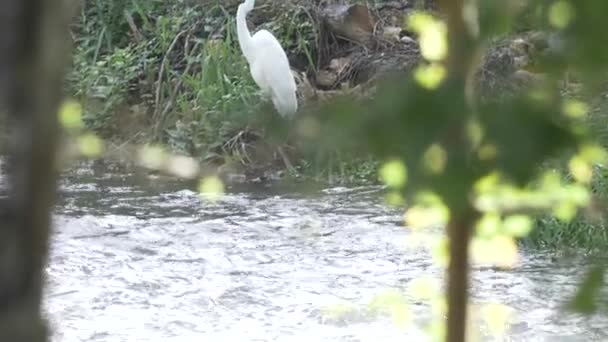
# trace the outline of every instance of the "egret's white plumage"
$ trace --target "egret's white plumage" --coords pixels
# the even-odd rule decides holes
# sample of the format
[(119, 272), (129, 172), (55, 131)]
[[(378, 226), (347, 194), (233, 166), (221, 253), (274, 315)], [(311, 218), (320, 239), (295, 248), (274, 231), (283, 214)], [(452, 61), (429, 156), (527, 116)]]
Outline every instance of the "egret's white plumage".
[(270, 97), (276, 109), (281, 116), (289, 118), (293, 116), (297, 110), (296, 84), (285, 52), (278, 41), (271, 33), (266, 30), (261, 30), (252, 35), (250, 33), (246, 23), (246, 15), (254, 8), (255, 0), (247, 0), (238, 7), (237, 14), (237, 33), (240, 47), (249, 65), (251, 74), (254, 80), (264, 94)]

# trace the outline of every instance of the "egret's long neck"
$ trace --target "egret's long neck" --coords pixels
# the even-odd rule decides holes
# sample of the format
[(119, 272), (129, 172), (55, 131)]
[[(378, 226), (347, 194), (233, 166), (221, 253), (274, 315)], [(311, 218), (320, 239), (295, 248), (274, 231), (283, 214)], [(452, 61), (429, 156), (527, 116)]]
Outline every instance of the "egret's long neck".
[(247, 26), (246, 17), (249, 11), (250, 10), (246, 9), (244, 4), (242, 4), (238, 7), (236, 19), (237, 27), (237, 33), (239, 44), (245, 58), (249, 61), (251, 60), (253, 46), (252, 45), (252, 37), (250, 32)]

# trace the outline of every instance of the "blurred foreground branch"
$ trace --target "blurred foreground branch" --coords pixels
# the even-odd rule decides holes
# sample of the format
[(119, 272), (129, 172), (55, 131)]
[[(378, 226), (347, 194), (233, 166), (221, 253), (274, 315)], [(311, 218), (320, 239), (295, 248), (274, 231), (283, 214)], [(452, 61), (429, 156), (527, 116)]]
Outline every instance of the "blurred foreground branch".
[(37, 0), (5, 0), (0, 3), (0, 113), (6, 115), (4, 147), (8, 154), (7, 162), (8, 197), (1, 202), (0, 213), (0, 341), (47, 341), (47, 328), (40, 311), (43, 280), (43, 270), (46, 260), (51, 219), (50, 212), (54, 203), (56, 182), (55, 154), (58, 130), (56, 115), (62, 94), (62, 80), (67, 53), (67, 24), (68, 12), (64, 11), (64, 2)]
[[(449, 239), (449, 249), (450, 259), (447, 276), (447, 297), (448, 305), (446, 342), (464, 342), (466, 338), (467, 309), (469, 278), (469, 252), (473, 226), (478, 216), (470, 201), (461, 200), (451, 204), (452, 214), (447, 225), (447, 232)], [(454, 95), (461, 97), (461, 108), (456, 108), (453, 114), (468, 117), (474, 108), (473, 79), (478, 53), (474, 27), (477, 23), (477, 19), (465, 21), (465, 0), (444, 0), (439, 2), (439, 7), (447, 19), (448, 45), (448, 55), (446, 63), (448, 76), (448, 81), (455, 90)], [(466, 148), (457, 151), (455, 170), (469, 170)], [(465, 126), (461, 125), (456, 135), (459, 145), (467, 147)], [(463, 203), (459, 206), (453, 205), (458, 202)]]

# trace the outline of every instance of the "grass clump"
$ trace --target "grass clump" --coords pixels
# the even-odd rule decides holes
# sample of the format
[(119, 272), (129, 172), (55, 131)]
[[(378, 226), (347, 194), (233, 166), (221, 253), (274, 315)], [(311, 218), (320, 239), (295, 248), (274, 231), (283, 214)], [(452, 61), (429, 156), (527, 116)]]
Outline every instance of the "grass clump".
[[(594, 253), (603, 252), (608, 244), (608, 224), (604, 213), (592, 207), (586, 212), (580, 213), (570, 221), (564, 221), (552, 216), (545, 216), (537, 219), (535, 227), (529, 236), (522, 240), (523, 245), (531, 248), (558, 251), (569, 250), (585, 250), (590, 253)], [(605, 202), (608, 198), (608, 170), (602, 168), (597, 171), (592, 184), (593, 195), (596, 196), (596, 201)]]
[[(523, 245), (531, 248), (552, 250), (583, 249), (590, 253), (602, 253), (608, 245), (608, 217), (605, 209), (608, 202), (608, 172), (607, 165), (600, 165), (595, 167), (591, 187), (593, 198), (592, 205), (584, 212), (580, 213), (568, 222), (559, 219), (551, 216), (545, 216), (537, 219), (535, 228), (528, 237), (522, 240)], [(605, 127), (606, 112), (608, 114), (608, 97), (595, 102), (594, 107), (588, 118), (600, 145), (604, 147), (608, 147), (608, 132)]]

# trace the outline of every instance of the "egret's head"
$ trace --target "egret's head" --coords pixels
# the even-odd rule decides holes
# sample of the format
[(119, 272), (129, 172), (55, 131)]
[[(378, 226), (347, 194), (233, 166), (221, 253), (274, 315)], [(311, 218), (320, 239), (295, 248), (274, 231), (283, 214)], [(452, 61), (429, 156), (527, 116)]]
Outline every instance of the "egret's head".
[(255, 5), (255, 0), (245, 0), (243, 4), (241, 5), (246, 12), (249, 12), (253, 10)]

